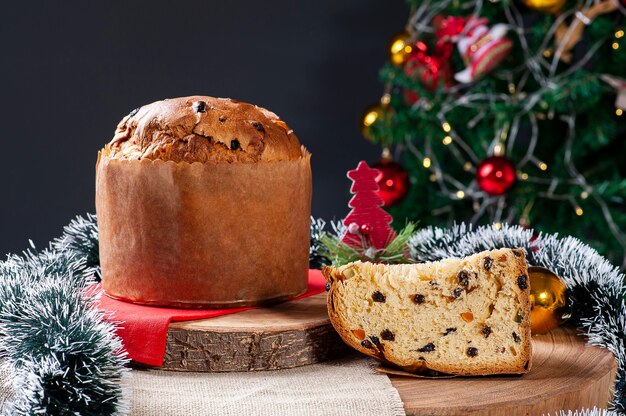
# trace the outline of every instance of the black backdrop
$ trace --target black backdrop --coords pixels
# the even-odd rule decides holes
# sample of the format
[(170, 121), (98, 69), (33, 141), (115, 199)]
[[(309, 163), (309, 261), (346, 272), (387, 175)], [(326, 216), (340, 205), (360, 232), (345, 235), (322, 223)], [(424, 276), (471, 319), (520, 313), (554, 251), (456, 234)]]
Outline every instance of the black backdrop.
[(313, 214), (329, 219), (346, 215), (349, 183), (344, 173), (361, 159), (376, 160), (380, 150), (359, 137), (358, 121), (362, 108), (378, 99), (382, 88), (378, 81), (378, 70), (386, 58), (387, 41), (405, 25), (408, 11), (403, 0), (232, 1), (52, 1), (3, 3), (0, 19), (0, 57), (1, 125), (0, 176), (2, 180), (0, 199), (0, 254), (22, 251), (30, 237), (40, 247), (59, 234), (62, 226), (77, 214), (94, 211), (94, 166), (98, 149), (110, 139), (118, 121), (133, 108), (162, 98), (198, 94), (231, 97), (265, 106), (285, 119), (313, 154), (314, 191)]

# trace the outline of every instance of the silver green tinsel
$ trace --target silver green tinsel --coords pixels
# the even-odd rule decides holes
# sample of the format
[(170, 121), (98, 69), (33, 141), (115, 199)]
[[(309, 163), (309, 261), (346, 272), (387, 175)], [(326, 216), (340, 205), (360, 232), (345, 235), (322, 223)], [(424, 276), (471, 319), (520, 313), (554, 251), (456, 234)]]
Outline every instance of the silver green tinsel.
[[(594, 407), (593, 409), (587, 409), (572, 411), (561, 411), (554, 414), (560, 416), (618, 416), (618, 413), (611, 411), (598, 409)], [(547, 415), (550, 416), (550, 414)]]
[[(126, 413), (129, 405), (125, 401), (121, 382), (127, 371), (125, 365), (127, 361), (120, 340), (114, 333), (114, 326), (106, 321), (95, 306), (97, 295), (87, 296), (86, 291), (94, 283), (97, 270), (86, 253), (93, 252), (93, 233), (75, 230), (77, 225), (84, 230), (94, 229), (95, 217), (89, 216), (85, 219), (79, 217), (67, 227), (63, 236), (52, 243), (49, 248), (38, 252), (32, 247), (20, 256), (11, 255), (0, 264), (0, 360), (10, 378), (10, 387), (13, 391), (12, 400), (3, 404), (3, 413), (7, 415), (109, 415)], [(97, 253), (97, 233), (94, 246)]]
[(323, 266), (331, 263), (324, 253), (324, 247), (321, 241), (325, 233), (326, 222), (322, 219), (316, 219), (311, 216), (310, 235), (310, 243), (309, 264), (310, 268), (319, 269)]
[(66, 226), (64, 227), (62, 236), (56, 239), (52, 243), (52, 247), (55, 251), (66, 253), (85, 260), (85, 266), (95, 269), (96, 275), (96, 279), (100, 280), (99, 240), (99, 235), (96, 215), (87, 212), (85, 217), (78, 216), (74, 219)]

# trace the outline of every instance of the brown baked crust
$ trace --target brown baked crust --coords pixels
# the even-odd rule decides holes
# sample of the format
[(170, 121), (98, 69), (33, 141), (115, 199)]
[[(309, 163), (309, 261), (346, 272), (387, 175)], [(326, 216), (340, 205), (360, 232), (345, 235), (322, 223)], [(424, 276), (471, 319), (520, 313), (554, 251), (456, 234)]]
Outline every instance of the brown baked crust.
[[(522, 321), (519, 325), (521, 340), (520, 350), (514, 361), (505, 366), (491, 365), (473, 366), (469, 368), (448, 365), (444, 362), (428, 363), (416, 359), (408, 365), (400, 365), (394, 361), (398, 358), (385, 353), (384, 349), (364, 348), (350, 331), (337, 309), (336, 296), (342, 296), (343, 286), (342, 282), (347, 278), (341, 271), (334, 267), (323, 266), (322, 272), (330, 287), (327, 297), (327, 305), (330, 321), (340, 336), (349, 346), (386, 364), (414, 373), (424, 373), (431, 370), (446, 374), (465, 376), (505, 374), (523, 374), (529, 372), (532, 365), (531, 360), (532, 351), (531, 340), (530, 311), (531, 307), (528, 286), (524, 289), (515, 287), (514, 291), (523, 313)], [(502, 258), (509, 263), (507, 267), (509, 276), (527, 276), (527, 267), (524, 250), (519, 249), (502, 249), (494, 251), (488, 251), (476, 254), (462, 260), (484, 261), (484, 258), (495, 253), (504, 253)], [(507, 251), (513, 255), (507, 255)]]
[(261, 107), (227, 98), (216, 98), (205, 96), (191, 96), (158, 101), (135, 110), (121, 120), (109, 145), (111, 158), (127, 160), (156, 159), (178, 162), (208, 162), (247, 163), (292, 160), (302, 157), (301, 144), (291, 129), (275, 114)]

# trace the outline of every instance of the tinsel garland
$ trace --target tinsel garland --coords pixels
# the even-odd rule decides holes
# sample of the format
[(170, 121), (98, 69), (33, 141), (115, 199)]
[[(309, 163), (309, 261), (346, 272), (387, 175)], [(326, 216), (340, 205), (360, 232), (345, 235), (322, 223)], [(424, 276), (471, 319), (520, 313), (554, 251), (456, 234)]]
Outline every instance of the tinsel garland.
[(9, 387), (13, 390), (12, 401), (2, 404), (2, 412), (7, 415), (107, 415), (127, 413), (128, 405), (123, 395), (122, 380), (128, 371), (125, 366), (128, 361), (123, 351), (120, 339), (115, 334), (113, 325), (105, 321), (95, 305), (97, 294), (85, 295), (88, 288), (95, 283), (98, 272), (97, 257), (97, 228), (94, 215), (86, 218), (78, 217), (67, 226), (62, 237), (52, 242), (48, 248), (38, 252), (32, 247), (20, 256), (10, 255), (0, 265), (0, 361), (10, 374)]
[(325, 231), (326, 223), (323, 219), (319, 219), (311, 218), (310, 231), (310, 242), (309, 263), (309, 267), (315, 269), (321, 269), (321, 266), (330, 265), (330, 261), (327, 256), (324, 245), (322, 244), (322, 240), (326, 233)]
[(95, 272), (95, 276), (96, 280), (100, 281), (99, 237), (97, 222), (95, 214), (87, 213), (85, 218), (78, 216), (64, 227), (62, 236), (52, 242), (52, 247), (55, 251), (75, 256), (75, 257), (84, 259), (86, 267), (92, 268)]
[[(613, 411), (603, 410), (598, 409), (594, 407), (593, 409), (580, 410), (572, 411), (562, 411), (556, 414), (558, 416), (618, 416), (618, 413)], [(547, 415), (550, 416), (550, 414)]]
[[(128, 412), (127, 395), (123, 394), (123, 380), (128, 371), (126, 366), (128, 362), (114, 328), (94, 306), (97, 296), (86, 296), (85, 292), (99, 277), (97, 224), (95, 215), (75, 218), (65, 229), (62, 236), (52, 242), (48, 248), (38, 252), (33, 247), (19, 256), (11, 255), (0, 264), (0, 360), (11, 375), (10, 383), (14, 393), (12, 402), (4, 404), (3, 413), (9, 415), (53, 414), (58, 415), (101, 415), (124, 414)], [(547, 267), (562, 277), (569, 290), (569, 299), (574, 313), (570, 323), (585, 331), (590, 344), (607, 348), (618, 358), (618, 372), (613, 413), (594, 409), (575, 412), (560, 412), (558, 416), (611, 416), (626, 411), (625, 380), (626, 287), (623, 274), (589, 246), (572, 237), (559, 238), (555, 235), (535, 235), (533, 231), (504, 225), (500, 231), (489, 227), (473, 228), (462, 224), (448, 229), (429, 227), (414, 233), (408, 243), (410, 260), (418, 262), (471, 255), (476, 252), (503, 247), (517, 247), (525, 249), (529, 264)], [(325, 221), (312, 219), (310, 261), (312, 267), (330, 263), (326, 249), (320, 241), (329, 233), (337, 237), (346, 230), (341, 224), (331, 223), (333, 231), (327, 232)]]

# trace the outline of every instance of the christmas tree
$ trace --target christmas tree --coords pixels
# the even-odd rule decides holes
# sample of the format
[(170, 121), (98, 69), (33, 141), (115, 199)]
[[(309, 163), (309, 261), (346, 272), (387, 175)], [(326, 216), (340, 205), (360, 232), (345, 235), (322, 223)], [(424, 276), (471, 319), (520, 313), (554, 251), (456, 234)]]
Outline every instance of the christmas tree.
[(405, 217), (425, 225), (446, 225), (463, 220), (478, 224), (513, 223), (543, 231), (578, 236), (620, 265), (626, 251), (626, 84), (626, 39), (623, 25), (626, 9), (624, 0), (411, 0), (407, 27), (390, 42), (390, 59), (380, 72), (384, 88), (380, 103), (365, 110), (361, 126), (365, 136), (385, 149), (383, 160), (372, 167), (379, 169), (380, 194), (399, 224)]

